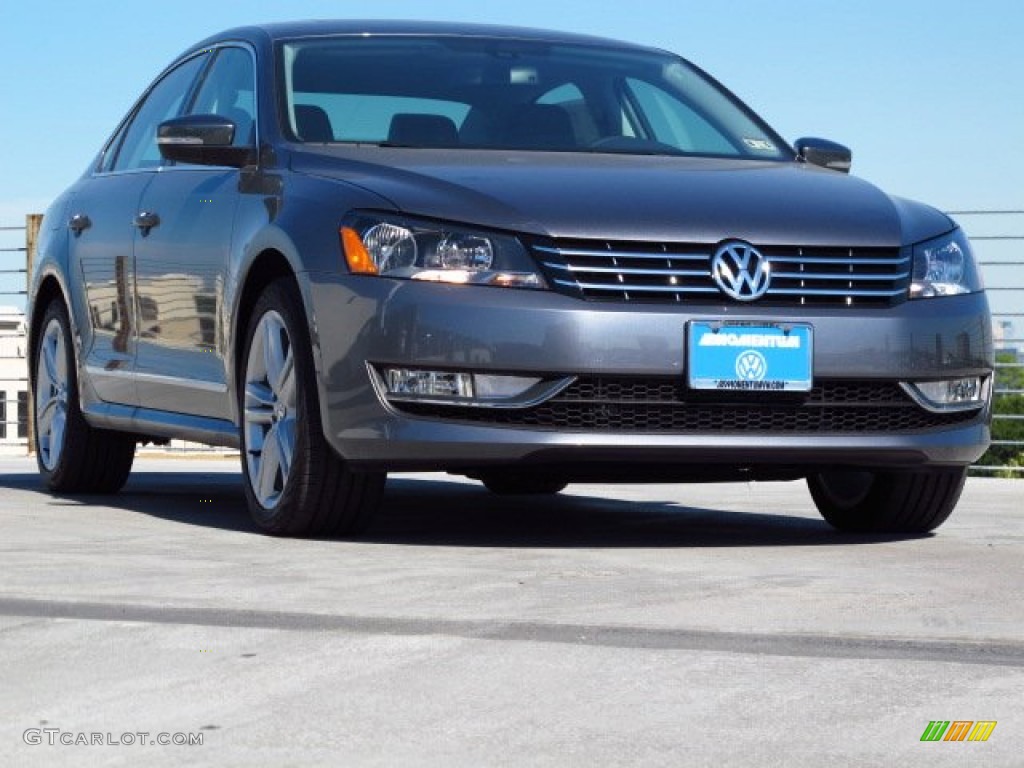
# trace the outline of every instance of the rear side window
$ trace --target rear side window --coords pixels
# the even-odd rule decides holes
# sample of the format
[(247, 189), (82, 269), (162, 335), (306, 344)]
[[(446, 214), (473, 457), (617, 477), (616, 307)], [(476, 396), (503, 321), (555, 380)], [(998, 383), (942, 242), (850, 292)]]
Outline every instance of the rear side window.
[(157, 126), (163, 121), (180, 114), (193, 83), (208, 58), (207, 54), (200, 54), (178, 65), (153, 86), (123, 132), (123, 137), (110, 170), (121, 171), (156, 167), (161, 164), (161, 156), (156, 141)]

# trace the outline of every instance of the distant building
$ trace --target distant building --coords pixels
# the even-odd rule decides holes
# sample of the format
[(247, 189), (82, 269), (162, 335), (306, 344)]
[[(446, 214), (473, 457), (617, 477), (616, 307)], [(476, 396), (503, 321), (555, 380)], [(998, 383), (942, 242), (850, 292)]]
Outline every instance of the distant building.
[(993, 343), (994, 349), (998, 352), (1011, 352), (1016, 360), (1019, 356), (1015, 329), (1012, 321), (1007, 320), (993, 319)]
[(27, 342), (25, 317), (21, 311), (12, 307), (0, 307), (0, 447), (25, 446), (27, 439), (28, 391), (26, 358)]

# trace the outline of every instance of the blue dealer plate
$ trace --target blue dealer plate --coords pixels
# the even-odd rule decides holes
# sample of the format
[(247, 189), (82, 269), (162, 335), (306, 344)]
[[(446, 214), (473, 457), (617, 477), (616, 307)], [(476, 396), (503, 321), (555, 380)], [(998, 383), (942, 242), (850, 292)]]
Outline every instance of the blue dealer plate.
[(746, 391), (809, 391), (812, 386), (812, 327), (805, 324), (766, 324), (754, 325), (693, 321), (688, 324), (688, 363), (687, 368), (688, 384), (692, 389)]

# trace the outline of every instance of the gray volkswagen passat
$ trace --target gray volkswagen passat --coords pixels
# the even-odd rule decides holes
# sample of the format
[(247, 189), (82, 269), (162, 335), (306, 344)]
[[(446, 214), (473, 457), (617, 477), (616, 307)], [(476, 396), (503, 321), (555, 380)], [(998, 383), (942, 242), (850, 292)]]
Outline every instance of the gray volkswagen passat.
[(578, 35), (480, 26), (366, 22), (321, 22), (241, 28), (207, 39), (177, 58), (139, 99), (84, 174), (47, 212), (31, 292), (31, 367), (38, 465), (48, 487), (59, 492), (113, 492), (127, 480), (137, 442), (179, 438), (241, 448), (245, 492), (255, 523), (270, 534), (354, 534), (363, 528), (378, 505), (388, 470), (441, 470), (475, 477), (496, 494), (554, 494), (572, 481), (806, 480), (823, 517), (843, 530), (927, 531), (942, 523), (958, 500), (967, 468), (988, 446), (992, 360), (989, 310), (969, 243), (955, 223), (934, 208), (892, 197), (849, 175), (850, 151), (821, 139), (802, 139), (790, 146), (724, 88), (687, 61), (662, 51)]

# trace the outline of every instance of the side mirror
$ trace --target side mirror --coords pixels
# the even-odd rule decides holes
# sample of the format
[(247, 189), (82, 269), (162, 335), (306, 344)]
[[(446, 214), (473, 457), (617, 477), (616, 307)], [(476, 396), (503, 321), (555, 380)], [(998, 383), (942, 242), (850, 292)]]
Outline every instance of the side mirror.
[(249, 163), (254, 153), (254, 147), (232, 146), (237, 127), (233, 121), (218, 115), (202, 114), (179, 117), (162, 122), (157, 128), (157, 143), (162, 156), (166, 159), (191, 164), (241, 167)]
[(829, 169), (849, 174), (852, 162), (852, 153), (850, 149), (840, 144), (825, 139), (805, 137), (797, 140), (795, 146), (798, 157), (807, 163)]

